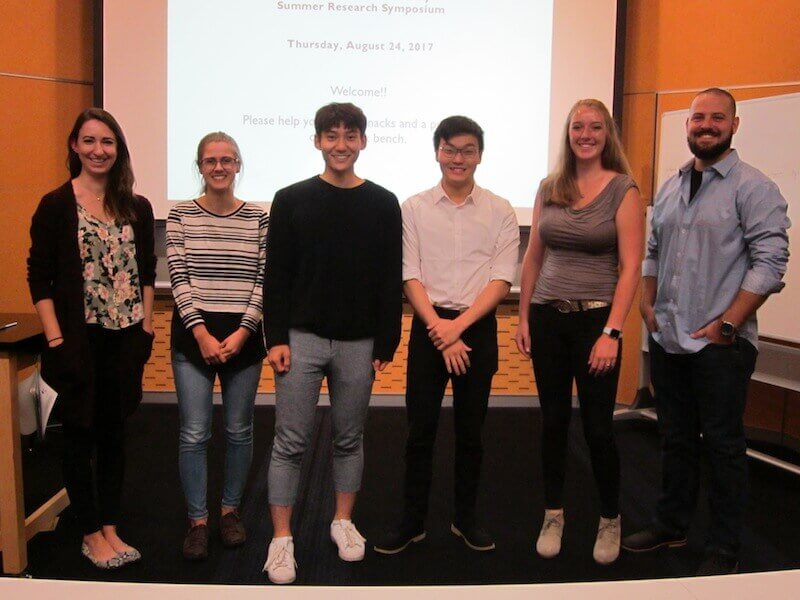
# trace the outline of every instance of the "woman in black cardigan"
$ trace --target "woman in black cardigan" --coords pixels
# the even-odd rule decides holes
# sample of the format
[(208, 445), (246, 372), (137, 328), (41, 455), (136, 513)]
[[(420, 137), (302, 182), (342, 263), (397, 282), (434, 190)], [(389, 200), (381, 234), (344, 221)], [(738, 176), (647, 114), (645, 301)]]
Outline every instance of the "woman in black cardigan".
[[(155, 278), (154, 221), (150, 202), (132, 192), (134, 179), (124, 135), (115, 119), (103, 109), (92, 108), (80, 113), (68, 138), (70, 181), (43, 197), (32, 219), (28, 280), (34, 304), (43, 326), (48, 345), (42, 357), (42, 376), (58, 393), (56, 409), (64, 425), (64, 483), (83, 533), (82, 553), (99, 568), (114, 568), (141, 558), (140, 553), (117, 536), (124, 466), (123, 423), (141, 401), (141, 377), (153, 343), (152, 316)], [(92, 454), (96, 449), (97, 456), (93, 471)]]

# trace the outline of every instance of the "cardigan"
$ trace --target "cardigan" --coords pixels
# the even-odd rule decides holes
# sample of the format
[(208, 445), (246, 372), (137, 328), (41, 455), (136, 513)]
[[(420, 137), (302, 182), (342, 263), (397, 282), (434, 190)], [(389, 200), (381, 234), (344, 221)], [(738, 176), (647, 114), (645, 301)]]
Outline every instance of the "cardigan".
[[(90, 352), (84, 312), (82, 263), (79, 255), (77, 200), (70, 180), (47, 194), (41, 200), (33, 216), (30, 230), (31, 246), (28, 261), (28, 282), (33, 303), (48, 298), (52, 299), (64, 341), (58, 347), (45, 349), (42, 356), (42, 378), (58, 392), (57, 411), (63, 422), (82, 427), (91, 427), (96, 399), (94, 368)], [(128, 335), (124, 336), (120, 353), (120, 404), (123, 418), (129, 416), (140, 403), (142, 395), (141, 381), (143, 370), (152, 349), (153, 337), (138, 326)], [(147, 198), (136, 195), (133, 206), (136, 219), (132, 224), (140, 286), (153, 286), (155, 281), (154, 220), (152, 209)]]

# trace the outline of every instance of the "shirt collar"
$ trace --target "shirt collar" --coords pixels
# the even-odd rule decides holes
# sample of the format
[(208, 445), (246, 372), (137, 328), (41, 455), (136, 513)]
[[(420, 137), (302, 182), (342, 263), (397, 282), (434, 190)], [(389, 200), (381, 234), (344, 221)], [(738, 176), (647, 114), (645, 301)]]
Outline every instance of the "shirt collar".
[[(715, 170), (723, 179), (739, 161), (738, 152), (734, 149), (723, 159), (708, 168)], [(679, 170), (683, 176), (693, 168), (694, 159), (689, 159)]]
[[(464, 204), (471, 203), (475, 205), (479, 205), (483, 197), (484, 190), (475, 183), (472, 190), (465, 200)], [(437, 204), (442, 201), (446, 201), (449, 203), (454, 204), (452, 202), (443, 188), (441, 180), (434, 189), (434, 203)]]

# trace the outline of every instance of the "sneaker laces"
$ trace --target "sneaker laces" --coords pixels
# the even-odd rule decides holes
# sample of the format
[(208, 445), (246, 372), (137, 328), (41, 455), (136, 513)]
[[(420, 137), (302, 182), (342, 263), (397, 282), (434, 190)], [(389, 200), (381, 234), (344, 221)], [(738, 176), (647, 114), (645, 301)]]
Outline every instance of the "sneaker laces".
[[(290, 568), (289, 559), (290, 553), (288, 547), (288, 540), (287, 542), (281, 543), (279, 548), (276, 551), (271, 561), (269, 559), (266, 566), (268, 568)], [(297, 564), (292, 556), (292, 562), (296, 568)]]
[(610, 519), (608, 520), (603, 520), (606, 522), (601, 521), (601, 524), (599, 525), (597, 537), (602, 539), (607, 534), (613, 536), (617, 536), (619, 533), (619, 519)]
[(549, 529), (554, 527), (562, 530), (563, 524), (561, 519), (561, 515), (555, 515), (546, 518), (543, 526), (541, 532), (541, 536), (547, 533)]
[(356, 529), (352, 522), (341, 520), (340, 519), (339, 524), (344, 534), (346, 543), (346, 547), (357, 547), (363, 544), (366, 540)]

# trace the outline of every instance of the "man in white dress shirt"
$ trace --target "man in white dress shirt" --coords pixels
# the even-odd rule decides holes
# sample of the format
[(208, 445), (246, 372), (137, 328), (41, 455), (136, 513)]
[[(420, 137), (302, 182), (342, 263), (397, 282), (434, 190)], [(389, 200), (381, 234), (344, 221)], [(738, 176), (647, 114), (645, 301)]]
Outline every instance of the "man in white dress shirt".
[(456, 440), (454, 474), (454, 516), (450, 531), (461, 537), (470, 549), (487, 552), (495, 547), (492, 537), (480, 527), (475, 511), (483, 452), (481, 435), (494, 373), (498, 365), (496, 308), (510, 290), (518, 264), (519, 227), (510, 202), (475, 184), (474, 175), (483, 153), (483, 130), (471, 119), (456, 115), (442, 121), (434, 133), (434, 147), (443, 178), (436, 186), (409, 198), (403, 205), (403, 270), (404, 292), (414, 311), (408, 354), (406, 397), (409, 427), (406, 455), (403, 516), (399, 527), (374, 547), (377, 552), (392, 555), (425, 538), (424, 527), (432, 475), (432, 455), (442, 400), (448, 380), (452, 382)]

